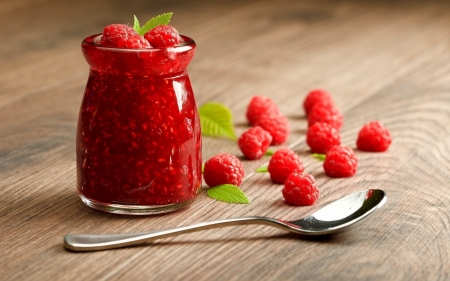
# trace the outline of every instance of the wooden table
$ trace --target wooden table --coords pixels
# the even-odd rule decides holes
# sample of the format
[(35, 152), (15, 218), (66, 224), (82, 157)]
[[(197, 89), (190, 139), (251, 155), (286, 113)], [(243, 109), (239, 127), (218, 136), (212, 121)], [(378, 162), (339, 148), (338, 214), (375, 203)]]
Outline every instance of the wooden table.
[[(1, 45), (0, 84), (0, 280), (362, 280), (448, 280), (450, 260), (449, 178), (450, 170), (450, 2), (446, 1), (279, 1), (260, 0), (250, 1), (227, 0), (211, 1), (113, 1), (3, 0), (0, 4)], [(133, 217), (102, 213), (85, 207), (76, 193), (75, 132), (78, 113), (88, 73), (88, 66), (81, 53), (80, 44), (84, 37), (99, 32), (109, 23), (132, 23), (134, 13), (142, 20), (169, 11), (174, 11), (172, 23), (182, 33), (194, 37), (198, 46), (196, 56), (188, 69), (199, 106), (210, 101), (223, 103), (233, 111), (237, 135), (248, 128), (245, 117), (246, 106), (253, 94), (271, 97), (289, 119), (292, 131), (286, 145), (300, 155), (308, 173), (316, 177), (322, 195), (312, 207), (293, 207), (285, 204), (281, 192), (282, 186), (271, 182), (267, 174), (253, 173), (256, 168), (268, 162), (268, 157), (255, 161), (243, 160), (246, 175), (242, 188), (252, 202), (248, 205), (230, 204), (210, 200), (204, 191), (192, 206), (182, 211), (157, 216)], [(307, 239), (265, 226), (231, 227), (188, 234), (137, 247), (88, 253), (74, 253), (65, 250), (61, 243), (66, 233), (122, 233), (174, 227), (213, 219), (254, 215), (293, 219), (311, 213), (326, 204), (349, 193), (370, 188), (385, 189), (389, 200), (383, 208), (350, 230), (338, 235)], [(328, 89), (346, 118), (341, 132), (342, 144), (354, 148), (359, 129), (368, 121), (380, 119), (391, 132), (394, 141), (387, 153), (356, 152), (360, 164), (355, 177), (331, 179), (324, 174), (321, 162), (312, 158), (305, 142), (306, 122), (301, 104), (308, 91), (317, 87)], [(206, 138), (202, 141), (204, 161), (220, 151), (242, 156), (234, 140)]]

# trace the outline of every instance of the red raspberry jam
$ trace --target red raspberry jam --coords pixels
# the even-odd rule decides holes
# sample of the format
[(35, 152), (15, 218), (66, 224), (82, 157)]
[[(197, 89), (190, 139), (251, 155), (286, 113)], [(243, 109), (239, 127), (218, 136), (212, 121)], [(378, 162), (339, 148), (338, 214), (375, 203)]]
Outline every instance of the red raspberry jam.
[(126, 214), (151, 214), (169, 212), (185, 206), (195, 198), (201, 185), (201, 135), (199, 118), (193, 92), (186, 68), (194, 54), (196, 45), (192, 39), (183, 36), (184, 41), (181, 45), (165, 49), (137, 49), (129, 50), (106, 47), (97, 44), (101, 35), (94, 35), (85, 39), (82, 44), (83, 53), (90, 66), (90, 72), (78, 120), (76, 153), (77, 159), (77, 184), (79, 195), (88, 206), (107, 212)]

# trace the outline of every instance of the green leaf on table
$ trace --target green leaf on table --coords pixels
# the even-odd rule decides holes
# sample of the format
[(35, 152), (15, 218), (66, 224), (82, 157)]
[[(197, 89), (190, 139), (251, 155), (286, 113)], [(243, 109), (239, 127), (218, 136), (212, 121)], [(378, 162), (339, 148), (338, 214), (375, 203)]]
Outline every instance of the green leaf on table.
[(276, 151), (271, 150), (267, 150), (265, 153), (266, 156), (272, 156), (275, 152)]
[(238, 187), (234, 185), (228, 184), (224, 184), (207, 189), (207, 195), (211, 198), (216, 200), (225, 202), (230, 203), (248, 204), (250, 203), (248, 199), (241, 189)]
[(325, 156), (327, 155), (323, 154), (314, 153), (310, 155), (312, 156), (310, 157), (312, 157), (320, 161), (324, 161), (325, 160)]
[(260, 173), (264, 173), (268, 172), (268, 166), (264, 166), (257, 168), (255, 171), (255, 172)]
[(170, 20), (171, 17), (173, 13), (169, 12), (171, 13), (165, 13), (161, 15), (159, 15), (151, 19), (143, 26), (137, 31), (139, 35), (143, 36), (144, 34), (158, 26), (165, 25), (169, 24)]
[(202, 134), (206, 136), (217, 137), (225, 137), (234, 140), (238, 139), (237, 138), (234, 131), (233, 121), (233, 117), (231, 112), (229, 108), (224, 105), (219, 103), (215, 103), (211, 102), (205, 104), (199, 108), (199, 112), (200, 120), (201, 124)]
[(140, 30), (140, 24), (138, 19), (134, 14), (134, 24), (133, 28), (138, 34)]

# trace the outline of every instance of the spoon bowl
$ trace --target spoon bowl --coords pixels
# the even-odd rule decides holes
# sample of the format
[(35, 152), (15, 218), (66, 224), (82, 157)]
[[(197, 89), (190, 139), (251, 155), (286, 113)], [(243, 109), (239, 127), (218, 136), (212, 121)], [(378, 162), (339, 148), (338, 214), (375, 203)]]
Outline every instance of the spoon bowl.
[(304, 235), (320, 235), (334, 233), (339, 231), (357, 222), (366, 217), (382, 206), (386, 202), (387, 198), (386, 194), (383, 190), (375, 189), (370, 189), (353, 193), (346, 196), (327, 205), (309, 216), (293, 221), (287, 221), (265, 217), (246, 217), (217, 220), (169, 229), (137, 233), (97, 235), (85, 234), (69, 234), (64, 237), (64, 247), (69, 250), (74, 251), (93, 251), (110, 249), (136, 245), (166, 237), (208, 229), (236, 225), (243, 225), (254, 224), (267, 225), (275, 227), (291, 232)]

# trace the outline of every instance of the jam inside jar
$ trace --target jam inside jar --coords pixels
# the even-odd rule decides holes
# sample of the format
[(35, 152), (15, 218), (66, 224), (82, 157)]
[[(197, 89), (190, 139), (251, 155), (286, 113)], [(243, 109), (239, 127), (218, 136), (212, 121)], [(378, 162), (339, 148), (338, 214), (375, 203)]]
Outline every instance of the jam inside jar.
[(175, 47), (163, 49), (122, 49), (103, 47), (96, 43), (101, 35), (93, 35), (85, 39), (82, 44), (82, 51), (91, 68), (78, 119), (76, 146), (77, 170), (77, 186), (80, 197), (85, 204), (95, 209), (112, 213), (125, 214), (157, 214), (177, 210), (190, 204), (197, 195), (201, 185), (201, 139), (200, 122), (192, 88), (186, 69), (194, 54), (196, 45), (192, 39), (182, 36), (184, 42)]

